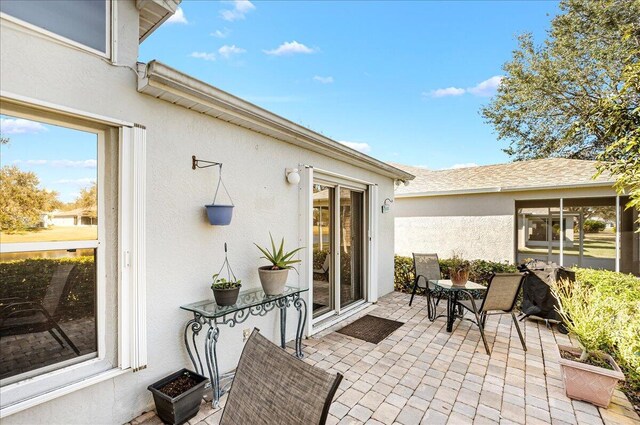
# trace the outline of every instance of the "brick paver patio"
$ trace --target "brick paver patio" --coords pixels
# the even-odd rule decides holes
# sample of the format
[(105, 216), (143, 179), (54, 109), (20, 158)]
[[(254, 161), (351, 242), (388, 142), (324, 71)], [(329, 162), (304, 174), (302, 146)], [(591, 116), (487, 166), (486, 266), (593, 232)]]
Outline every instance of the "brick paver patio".
[[(509, 315), (488, 317), (486, 332), (493, 355), (488, 356), (483, 347), (478, 329), (468, 321), (457, 322), (452, 333), (446, 333), (444, 317), (432, 323), (426, 318), (426, 302), (422, 297), (409, 308), (408, 303), (409, 296), (401, 293), (392, 293), (381, 298), (377, 304), (345, 322), (350, 322), (365, 314), (372, 314), (406, 323), (383, 341), (376, 345), (327, 330), (304, 341), (305, 361), (323, 369), (342, 372), (344, 379), (331, 407), (328, 424), (502, 424), (640, 424), (640, 420), (624, 395), (619, 390), (607, 411), (586, 403), (569, 400), (564, 393), (556, 345), (570, 343), (568, 337), (548, 329), (541, 323), (529, 321), (522, 324), (528, 351), (523, 351)], [(213, 409), (208, 402), (188, 424), (217, 425), (223, 410)], [(131, 425), (152, 425), (162, 423), (152, 411), (132, 420)]]

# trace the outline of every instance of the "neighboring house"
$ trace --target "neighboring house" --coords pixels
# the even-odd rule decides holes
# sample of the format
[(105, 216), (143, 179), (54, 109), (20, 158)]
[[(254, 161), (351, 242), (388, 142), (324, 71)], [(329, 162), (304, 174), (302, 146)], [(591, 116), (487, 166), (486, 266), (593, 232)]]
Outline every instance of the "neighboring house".
[(97, 225), (97, 208), (94, 207), (89, 209), (80, 208), (64, 211), (57, 210), (49, 214), (49, 218), (48, 225), (61, 226), (61, 227), (72, 226), (80, 226)]
[[(27, 256), (34, 251), (55, 251), (50, 258), (71, 257), (80, 252), (93, 259), (95, 282), (82, 290), (95, 292), (94, 299), (82, 307), (82, 322), (67, 321), (61, 325), (78, 346), (79, 355), (33, 357), (23, 370), (14, 370), (9, 362), (0, 378), (0, 413), (3, 425), (22, 423), (124, 423), (153, 407), (147, 385), (191, 363), (183, 344), (183, 327), (192, 316), (179, 306), (211, 297), (210, 278), (224, 262), (224, 243), (228, 244), (231, 264), (244, 289), (260, 287), (256, 268), (264, 263), (253, 243), (269, 244), (269, 231), (278, 239), (284, 236), (287, 248), (301, 246), (299, 273), (289, 273), (289, 284), (311, 289), (303, 295), (310, 307), (305, 334), (313, 333), (375, 302), (378, 296), (393, 291), (393, 215), (381, 212), (382, 199), (393, 198), (395, 183), (414, 178), (407, 172), (379, 161), (158, 62), (138, 63), (138, 45), (177, 10), (177, 0), (125, 0), (98, 2), (2, 2), (0, 49), (1, 114), (53, 124), (93, 141), (97, 152), (97, 240), (2, 244), (2, 252), (16, 252)], [(327, 239), (331, 264), (339, 264), (338, 252), (350, 251), (349, 272), (330, 269), (321, 291), (336, 294), (315, 313), (312, 254), (314, 246), (314, 207), (333, 217), (322, 231), (333, 236)], [(234, 369), (242, 349), (243, 330), (257, 326), (271, 341), (279, 339), (278, 311), (252, 318), (234, 328), (220, 324), (218, 359), (221, 373)], [(218, 168), (192, 170), (192, 157), (223, 163), (227, 186), (236, 208), (230, 226), (210, 226), (202, 206), (211, 203)], [(30, 358), (40, 344), (60, 355), (57, 343), (46, 332), (35, 334), (28, 347), (16, 344), (16, 364)], [(289, 314), (286, 339), (294, 337), (298, 315)], [(301, 182), (290, 184), (284, 175), (297, 168)], [(67, 271), (75, 278), (85, 278), (93, 270), (83, 263), (82, 273)], [(348, 226), (349, 243), (338, 242)], [(5, 346), (15, 340), (2, 338)], [(33, 367), (44, 360), (47, 367)]]
[[(396, 222), (395, 243), (396, 254), (409, 255), (413, 252), (437, 253), (442, 257), (449, 257), (456, 252), (467, 258), (497, 261), (521, 262), (531, 257), (570, 266), (575, 265), (639, 273), (639, 245), (638, 234), (634, 232), (639, 211), (624, 208), (628, 197), (617, 195), (612, 186), (614, 181), (611, 177), (603, 175), (593, 179), (596, 170), (594, 161), (551, 158), (485, 166), (443, 170), (432, 170), (416, 167), (395, 165), (417, 176), (408, 186), (401, 185), (396, 188), (395, 211)], [(601, 216), (612, 217), (616, 225), (597, 233), (592, 233), (584, 225), (586, 219)]]

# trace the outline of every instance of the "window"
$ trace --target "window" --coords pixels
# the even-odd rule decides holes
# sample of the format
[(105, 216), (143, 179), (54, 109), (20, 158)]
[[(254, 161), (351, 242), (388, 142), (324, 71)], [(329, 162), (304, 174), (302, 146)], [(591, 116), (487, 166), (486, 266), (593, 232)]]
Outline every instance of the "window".
[(85, 0), (81, 1), (73, 0), (3, 0), (0, 4), (0, 9), (2, 13), (61, 37), (72, 42), (89, 48), (108, 56), (110, 39), (109, 10), (109, 1), (103, 0)]
[(97, 356), (96, 313), (96, 258), (101, 252), (98, 224), (102, 219), (97, 194), (98, 134), (43, 123), (11, 116), (1, 115), (4, 142), (1, 147), (3, 161), (0, 170), (0, 236), (2, 247), (0, 254), (0, 346), (3, 354), (0, 360), (0, 385), (6, 385), (35, 375), (89, 359)]
[(0, 418), (112, 377), (125, 371), (144, 368), (146, 364), (146, 340), (144, 247), (145, 185), (145, 128), (115, 120), (21, 98), (2, 97), (1, 125), (0, 238), (0, 403)]

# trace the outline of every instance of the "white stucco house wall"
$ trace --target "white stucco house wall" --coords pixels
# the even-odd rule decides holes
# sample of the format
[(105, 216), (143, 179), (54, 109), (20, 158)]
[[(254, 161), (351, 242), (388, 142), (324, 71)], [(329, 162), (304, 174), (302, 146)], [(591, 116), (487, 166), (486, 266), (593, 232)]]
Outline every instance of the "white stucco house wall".
[[(303, 246), (299, 274), (289, 273), (289, 284), (304, 287), (309, 313), (304, 333), (308, 335), (357, 311), (393, 290), (394, 212), (381, 212), (382, 199), (394, 199), (394, 184), (412, 179), (414, 175), (356, 151), (159, 62), (138, 63), (138, 45), (176, 11), (178, 0), (106, 0), (101, 11), (89, 10), (105, 25), (87, 27), (55, 7), (75, 7), (79, 2), (53, 3), (47, 13), (11, 7), (4, 1), (0, 23), (0, 103), (2, 115), (57, 125), (97, 135), (98, 145), (98, 240), (77, 242), (79, 247), (96, 251), (96, 313), (97, 350), (85, 360), (1, 382), (0, 413), (3, 424), (121, 424), (153, 408), (147, 385), (191, 363), (183, 344), (183, 329), (190, 315), (179, 306), (211, 297), (210, 278), (224, 262), (223, 245), (227, 242), (235, 273), (247, 289), (260, 287), (256, 268), (263, 263), (253, 243), (267, 245), (269, 234), (285, 238), (288, 247)], [(313, 192), (322, 185), (340, 203), (339, 191), (354, 192), (361, 206), (360, 292), (347, 309), (339, 303), (320, 317), (313, 316)], [(220, 372), (234, 369), (243, 346), (243, 329), (257, 327), (274, 342), (280, 337), (278, 315), (277, 311), (233, 327), (221, 326), (218, 347)], [(216, 169), (192, 169), (192, 157), (223, 163), (226, 184), (236, 206), (230, 226), (210, 226), (202, 206), (211, 202)], [(49, 249), (68, 250), (73, 242), (54, 242), (50, 245), (2, 244), (2, 252), (29, 252)], [(298, 169), (300, 182), (292, 185), (285, 176), (287, 169)], [(296, 316), (288, 315), (287, 340), (294, 338)]]
[[(397, 254), (410, 256), (412, 252), (436, 253), (444, 259), (457, 253), (466, 258), (516, 263), (532, 257), (569, 266), (576, 265), (639, 273), (639, 247), (638, 234), (634, 232), (639, 211), (625, 208), (627, 197), (617, 195), (612, 186), (614, 181), (610, 176), (602, 175), (595, 179), (596, 163), (591, 161), (552, 158), (493, 165), (444, 170), (432, 170), (395, 164), (417, 176), (410, 184), (397, 186), (394, 206), (395, 214), (395, 248)], [(580, 230), (588, 219), (612, 221), (617, 225), (597, 234)]]

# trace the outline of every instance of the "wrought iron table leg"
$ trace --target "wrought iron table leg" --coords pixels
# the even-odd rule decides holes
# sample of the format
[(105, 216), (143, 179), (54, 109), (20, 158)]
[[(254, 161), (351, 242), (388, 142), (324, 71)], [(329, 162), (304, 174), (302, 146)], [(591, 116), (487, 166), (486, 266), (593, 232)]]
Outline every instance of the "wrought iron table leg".
[(452, 332), (453, 328), (453, 324), (455, 319), (455, 307), (456, 309), (455, 300), (455, 292), (448, 294), (447, 301), (447, 326), (446, 328), (447, 332)]
[(210, 322), (205, 344), (206, 348), (206, 361), (213, 392), (213, 397), (212, 404), (214, 408), (219, 407), (219, 401), (221, 396), (220, 377), (218, 367), (216, 347), (219, 334), (219, 329), (215, 322)]
[[(189, 320), (185, 326), (184, 337), (184, 342), (189, 356), (194, 368), (196, 372), (202, 375), (204, 372), (202, 361), (197, 347), (196, 338), (202, 328), (201, 318), (195, 315), (194, 319)], [(190, 328), (192, 332), (192, 341), (193, 351), (195, 351), (195, 358), (194, 356), (189, 343), (188, 334)], [(195, 362), (197, 357), (197, 363)]]
[(297, 330), (296, 334), (295, 347), (295, 354), (297, 358), (301, 359), (305, 356), (302, 350), (302, 338), (304, 330), (304, 325), (306, 321), (307, 315), (307, 305), (303, 298), (297, 297), (294, 301), (294, 305), (297, 310), (299, 314)]
[(286, 345), (286, 313), (287, 307), (286, 303), (282, 302), (281, 301), (280, 310), (280, 330), (281, 344), (281, 348), (285, 349)]

